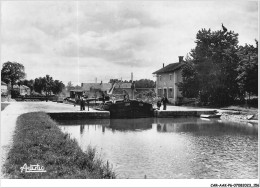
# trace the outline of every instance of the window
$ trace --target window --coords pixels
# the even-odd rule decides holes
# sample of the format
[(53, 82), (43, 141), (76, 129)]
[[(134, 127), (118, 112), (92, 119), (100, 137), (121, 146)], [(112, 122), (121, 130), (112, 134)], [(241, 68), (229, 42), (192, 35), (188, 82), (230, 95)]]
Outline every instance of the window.
[(159, 77), (159, 81), (163, 80), (162, 79), (160, 74)]
[(158, 89), (158, 97), (162, 97), (162, 89)]
[(170, 80), (172, 80), (172, 74), (168, 75), (170, 76)]
[(167, 97), (167, 88), (164, 88), (164, 91), (163, 96)]
[(173, 98), (173, 89), (171, 88), (169, 88), (169, 98)]

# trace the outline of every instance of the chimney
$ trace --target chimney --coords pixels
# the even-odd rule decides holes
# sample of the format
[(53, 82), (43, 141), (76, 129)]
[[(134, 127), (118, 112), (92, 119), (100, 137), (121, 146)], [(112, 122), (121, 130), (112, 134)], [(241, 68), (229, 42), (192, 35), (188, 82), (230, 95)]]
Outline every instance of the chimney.
[(183, 56), (178, 56), (179, 58), (179, 63), (183, 61)]
[(133, 82), (133, 72), (131, 72), (131, 82)]
[(163, 69), (164, 67), (164, 62), (163, 64)]
[(97, 78), (95, 78), (95, 83), (97, 83)]

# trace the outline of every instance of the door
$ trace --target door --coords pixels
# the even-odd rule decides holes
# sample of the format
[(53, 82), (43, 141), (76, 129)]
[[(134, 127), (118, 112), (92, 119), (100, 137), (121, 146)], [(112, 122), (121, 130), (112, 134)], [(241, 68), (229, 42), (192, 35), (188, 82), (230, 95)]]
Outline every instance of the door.
[(163, 92), (164, 90), (163, 95), (168, 98), (167, 95), (167, 88), (164, 88)]

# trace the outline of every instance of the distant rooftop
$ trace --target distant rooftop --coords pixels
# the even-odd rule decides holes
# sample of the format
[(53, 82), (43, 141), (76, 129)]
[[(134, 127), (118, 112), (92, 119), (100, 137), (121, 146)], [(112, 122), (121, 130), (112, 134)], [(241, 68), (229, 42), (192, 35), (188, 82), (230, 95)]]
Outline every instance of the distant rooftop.
[(183, 60), (182, 62), (173, 63), (169, 64), (166, 66), (152, 73), (155, 74), (168, 73), (173, 72), (179, 69), (185, 64)]
[(132, 83), (130, 83), (118, 82), (115, 86), (115, 88), (121, 88), (128, 89), (126, 88), (131, 89)]

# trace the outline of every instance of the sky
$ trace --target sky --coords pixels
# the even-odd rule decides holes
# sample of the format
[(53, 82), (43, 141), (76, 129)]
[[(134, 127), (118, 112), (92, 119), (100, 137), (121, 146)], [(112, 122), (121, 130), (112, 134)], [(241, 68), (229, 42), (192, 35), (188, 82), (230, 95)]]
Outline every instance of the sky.
[(84, 82), (99, 82), (107, 82), (111, 79), (117, 79), (130, 80), (132, 71), (135, 79), (155, 79), (152, 73), (167, 64), (178, 62), (178, 56), (185, 56), (195, 47), (196, 33), (203, 28), (220, 31), (222, 22), (226, 28), (239, 34), (239, 44), (255, 44), (254, 40), (258, 38), (258, 1), (174, 1), (140, 1), (1, 1), (1, 64), (8, 61), (22, 63), (25, 67), (26, 79), (33, 79), (37, 77), (42, 77), (48, 74), (66, 84), (70, 81), (75, 85)]

